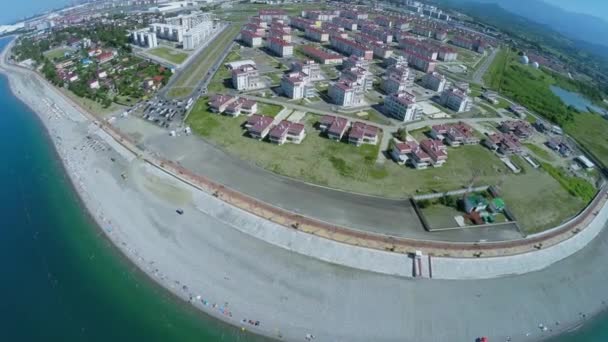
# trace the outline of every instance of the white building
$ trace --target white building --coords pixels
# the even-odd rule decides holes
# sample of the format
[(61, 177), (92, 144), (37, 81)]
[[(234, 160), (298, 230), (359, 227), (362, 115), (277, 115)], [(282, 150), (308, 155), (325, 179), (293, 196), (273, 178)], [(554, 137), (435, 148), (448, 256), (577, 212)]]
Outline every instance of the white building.
[(154, 48), (158, 46), (158, 43), (156, 35), (154, 32), (150, 32), (150, 30), (144, 29), (140, 30), (131, 32), (131, 39), (133, 43), (139, 46), (147, 48)]
[(155, 33), (158, 38), (176, 42), (180, 43), (183, 42), (183, 36), (186, 29), (180, 26), (177, 26), (159, 23), (153, 23), (150, 27), (151, 31)]
[(455, 87), (454, 88), (446, 89), (441, 93), (440, 102), (442, 105), (456, 112), (461, 112), (466, 111), (470, 109), (471, 103), (470, 99), (465, 92)]
[(307, 60), (303, 61), (297, 61), (293, 62), (291, 66), (293, 71), (298, 71), (303, 73), (307, 75), (310, 81), (314, 81), (319, 80), (323, 78), (321, 74), (321, 69), (319, 64), (312, 60)]
[(413, 73), (410, 73), (410, 69), (407, 67), (402, 65), (390, 67), (387, 71), (387, 76), (383, 83), (383, 88), (386, 93), (390, 95), (391, 94), (405, 91), (407, 87), (411, 86), (413, 84), (413, 80), (415, 76)]
[(331, 84), (328, 90), (328, 94), (334, 104), (347, 107), (354, 106), (363, 105), (363, 93), (357, 90), (357, 86), (353, 82), (348, 80), (343, 79), (338, 81)]
[(262, 36), (254, 32), (246, 30), (242, 30), (244, 31), (241, 31), (241, 40), (246, 44), (251, 47), (258, 47), (262, 46)]
[(238, 90), (247, 90), (258, 89), (262, 84), (259, 75), (258, 71), (255, 66), (250, 64), (246, 64), (232, 70), (232, 83), (234, 88)]
[(288, 57), (293, 56), (293, 45), (292, 45), (286, 41), (276, 38), (272, 37), (268, 39), (268, 48), (274, 53), (280, 57)]
[(419, 118), (420, 109), (416, 103), (416, 99), (415, 95), (405, 91), (401, 92), (395, 93), (389, 96), (385, 97), (384, 106), (385, 110), (388, 114), (401, 121), (405, 122), (415, 120)]
[(281, 80), (281, 88), (286, 96), (292, 99), (299, 99), (311, 97), (315, 96), (315, 89), (311, 84), (308, 76), (301, 72), (297, 71), (284, 74)]
[(432, 72), (425, 74), (422, 79), (422, 86), (428, 89), (438, 92), (443, 92), (445, 88), (447, 82), (445, 76), (442, 75), (436, 72)]

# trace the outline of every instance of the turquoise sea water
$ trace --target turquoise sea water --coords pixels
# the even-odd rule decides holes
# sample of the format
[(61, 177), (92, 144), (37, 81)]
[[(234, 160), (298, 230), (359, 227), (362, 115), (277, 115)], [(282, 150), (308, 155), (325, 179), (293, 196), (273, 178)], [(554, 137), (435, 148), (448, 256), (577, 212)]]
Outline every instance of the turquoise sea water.
[[(0, 284), (0, 341), (198, 341), (257, 341), (262, 340), (202, 314), (158, 287), (126, 260), (99, 231), (81, 205), (43, 128), (33, 113), (11, 94), (6, 79), (2, 76), (0, 82), (0, 153), (3, 157), (0, 168), (0, 266), (2, 273)], [(7, 40), (0, 40), (0, 48), (6, 46)]]
[[(2, 76), (0, 80), (0, 153), (3, 157), (0, 170), (0, 263), (3, 273), (0, 290), (4, 297), (0, 301), (0, 341), (187, 341), (261, 341), (262, 339), (245, 333), (206, 316), (173, 297), (153, 283), (120, 255), (107, 239), (100, 233), (79, 202), (43, 128), (34, 114), (11, 94), (6, 79)], [(556, 338), (551, 342), (608, 342), (608, 314), (602, 314), (575, 332)], [(0, 49), (6, 45), (7, 39), (0, 41)]]

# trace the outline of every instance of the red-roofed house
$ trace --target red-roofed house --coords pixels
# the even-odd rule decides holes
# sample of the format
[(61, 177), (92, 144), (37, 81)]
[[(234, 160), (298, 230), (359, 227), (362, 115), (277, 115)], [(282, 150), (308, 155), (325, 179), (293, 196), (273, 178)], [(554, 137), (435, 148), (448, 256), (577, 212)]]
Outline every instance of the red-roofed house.
[(411, 141), (405, 142), (398, 142), (394, 143), (389, 153), (395, 162), (401, 165), (405, 164), (410, 158), (411, 153), (419, 146), (416, 143)]
[(254, 114), (250, 116), (245, 124), (249, 135), (253, 138), (260, 140), (264, 139), (269, 132), (272, 124), (274, 120), (272, 117), (258, 114)]
[(359, 146), (363, 144), (367, 144), (376, 145), (378, 142), (379, 128), (375, 126), (366, 124), (362, 122), (355, 122), (352, 126), (348, 135), (349, 143)]
[(330, 115), (324, 115), (319, 122), (319, 128), (327, 134), (328, 138), (333, 140), (340, 141), (344, 135), (349, 126), (349, 122), (347, 119)]
[(271, 142), (281, 145), (287, 142), (291, 142), (297, 144), (301, 143), (305, 136), (305, 128), (303, 124), (298, 123), (294, 123), (286, 120), (282, 120), (282, 121), (271, 129), (268, 135)]
[(431, 164), (435, 167), (439, 167), (443, 165), (447, 160), (447, 154), (446, 147), (441, 141), (437, 140), (429, 139), (425, 139), (420, 142), (420, 146), (428, 155), (431, 159)]
[(413, 143), (410, 143), (412, 147), (411, 158), (410, 160), (412, 165), (417, 169), (425, 169), (431, 164), (432, 160), (430, 156), (417, 144)]
[(259, 34), (255, 32), (247, 30), (243, 30), (242, 32), (241, 30), (241, 40), (246, 44), (251, 47), (257, 47), (262, 46), (262, 35)]

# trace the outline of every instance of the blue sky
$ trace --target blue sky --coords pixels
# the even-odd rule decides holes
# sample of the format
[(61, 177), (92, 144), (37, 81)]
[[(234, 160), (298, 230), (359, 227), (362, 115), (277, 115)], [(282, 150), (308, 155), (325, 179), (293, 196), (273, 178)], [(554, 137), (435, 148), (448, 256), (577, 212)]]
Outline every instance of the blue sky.
[(549, 3), (559, 6), (569, 11), (593, 15), (601, 18), (608, 21), (608, 0), (543, 0)]

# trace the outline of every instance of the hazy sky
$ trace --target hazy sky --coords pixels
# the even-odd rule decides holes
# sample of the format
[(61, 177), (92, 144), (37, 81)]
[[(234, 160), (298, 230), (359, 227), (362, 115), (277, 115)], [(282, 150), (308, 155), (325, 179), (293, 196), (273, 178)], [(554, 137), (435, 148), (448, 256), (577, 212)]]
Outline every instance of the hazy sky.
[(549, 3), (559, 6), (569, 11), (583, 13), (593, 15), (601, 18), (608, 21), (608, 0), (543, 0)]
[(0, 6), (0, 24), (6, 24), (43, 11), (50, 9), (61, 7), (66, 4), (73, 2), (69, 0), (15, 0), (9, 1), (2, 0)]

